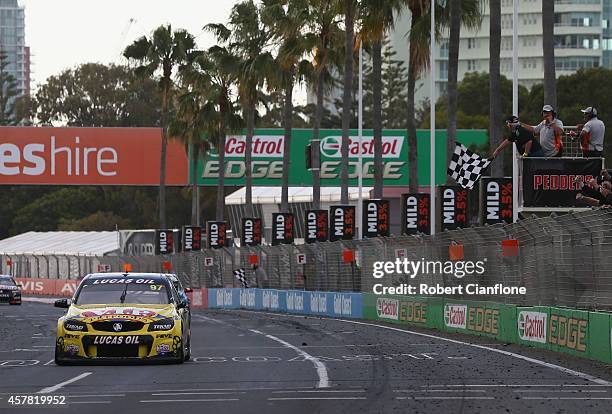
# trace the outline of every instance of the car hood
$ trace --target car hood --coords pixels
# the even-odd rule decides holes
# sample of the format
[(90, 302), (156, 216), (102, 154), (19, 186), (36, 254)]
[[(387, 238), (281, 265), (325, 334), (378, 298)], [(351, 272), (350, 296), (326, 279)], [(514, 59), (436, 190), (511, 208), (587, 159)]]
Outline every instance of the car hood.
[(126, 320), (139, 321), (149, 323), (155, 320), (175, 317), (177, 314), (174, 305), (170, 304), (164, 305), (121, 304), (115, 305), (71, 305), (66, 315), (67, 318), (74, 319), (88, 323), (106, 320)]

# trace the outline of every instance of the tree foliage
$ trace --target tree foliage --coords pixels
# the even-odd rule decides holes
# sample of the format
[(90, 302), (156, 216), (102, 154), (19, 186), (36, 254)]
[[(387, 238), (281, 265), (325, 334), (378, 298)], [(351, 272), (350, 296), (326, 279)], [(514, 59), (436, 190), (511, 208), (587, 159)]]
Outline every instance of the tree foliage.
[(58, 75), (50, 76), (35, 95), (36, 115), (40, 123), (46, 125), (62, 125), (84, 127), (146, 127), (159, 126), (159, 111), (160, 101), (154, 80), (135, 77), (127, 67), (115, 65), (104, 65), (97, 63), (86, 63), (74, 68), (64, 70)]

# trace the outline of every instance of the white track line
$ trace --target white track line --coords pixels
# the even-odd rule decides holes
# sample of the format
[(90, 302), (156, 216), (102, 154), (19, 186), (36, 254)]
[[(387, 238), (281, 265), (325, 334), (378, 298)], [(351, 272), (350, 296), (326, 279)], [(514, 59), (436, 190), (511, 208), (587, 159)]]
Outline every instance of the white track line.
[(52, 386), (44, 388), (37, 392), (39, 394), (52, 393), (67, 385), (77, 381), (86, 377), (92, 374), (92, 372), (85, 372), (73, 378)]
[(273, 394), (296, 393), (362, 393), (367, 391), (363, 389), (356, 389), (354, 390), (286, 390), (272, 391)]
[(262, 335), (269, 339), (273, 340), (284, 345), (284, 346), (293, 350), (299, 355), (312, 362), (316, 370), (319, 377), (319, 381), (316, 388), (329, 388), (330, 386), (329, 378), (327, 369), (324, 363), (319, 360), (318, 358), (314, 357), (300, 348), (297, 347), (281, 339), (254, 329), (249, 329), (251, 332)]
[(283, 401), (304, 400), (366, 400), (366, 397), (274, 397), (272, 398), (268, 398), (268, 401)]
[[(568, 374), (597, 384), (608, 386), (612, 386), (612, 382), (581, 372), (526, 356), (503, 350), (486, 346), (424, 333), (371, 323), (344, 319), (330, 318), (323, 317), (320, 319), (326, 319), (359, 325), (375, 327), (394, 331), (448, 342), (485, 350), (501, 354), (542, 366)], [(300, 315), (281, 314), (287, 316), (301, 318), (306, 318)], [(252, 311), (252, 313), (259, 313), (280, 315), (269, 312), (262, 312)], [(246, 310), (238, 310), (243, 312)]]
[(176, 399), (154, 400), (141, 400), (138, 402), (143, 403), (160, 403), (173, 402), (171, 403), (178, 402), (220, 402), (239, 401), (239, 399), (237, 398), (221, 398), (217, 399)]
[(612, 397), (521, 397), (521, 399), (526, 400), (612, 400)]
[(127, 395), (125, 394), (96, 394), (78, 395), (74, 395), (70, 394), (72, 395), (68, 395), (68, 398), (85, 398), (90, 397), (88, 398), (95, 397), (124, 397)]
[(153, 393), (150, 395), (155, 396), (168, 396), (189, 395), (223, 395), (240, 394), (244, 394), (247, 392), (243, 391), (235, 391), (231, 392), (231, 391), (222, 392), (216, 391), (218, 392), (179, 392), (171, 393), (173, 392), (165, 393)]
[(446, 397), (448, 396), (428, 397), (421, 397), (415, 396), (417, 397), (395, 397), (395, 399), (400, 400), (404, 400), (408, 399), (415, 400), (492, 400), (496, 398), (494, 397), (466, 396)]

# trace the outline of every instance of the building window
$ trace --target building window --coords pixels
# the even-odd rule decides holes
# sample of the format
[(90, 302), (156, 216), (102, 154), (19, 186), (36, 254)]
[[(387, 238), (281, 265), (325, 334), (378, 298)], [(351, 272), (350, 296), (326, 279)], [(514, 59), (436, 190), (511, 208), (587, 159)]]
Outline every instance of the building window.
[(474, 38), (468, 38), (468, 49), (475, 49), (477, 47), (476, 44), (476, 39)]
[(467, 62), (468, 66), (467, 71), (470, 72), (476, 71), (478, 70), (477, 65), (477, 61), (475, 60), (468, 60)]
[(439, 79), (442, 80), (448, 80), (448, 62), (446, 61), (440, 61), (439, 64)]

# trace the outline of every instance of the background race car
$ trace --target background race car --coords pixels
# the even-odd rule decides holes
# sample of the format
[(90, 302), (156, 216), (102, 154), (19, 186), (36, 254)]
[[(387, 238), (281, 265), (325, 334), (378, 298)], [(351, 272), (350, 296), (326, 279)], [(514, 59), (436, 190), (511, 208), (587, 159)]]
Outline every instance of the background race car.
[(12, 276), (4, 275), (0, 275), (0, 303), (8, 303), (12, 305), (21, 305), (22, 301), (21, 296), (21, 288), (17, 284), (15, 280)]

